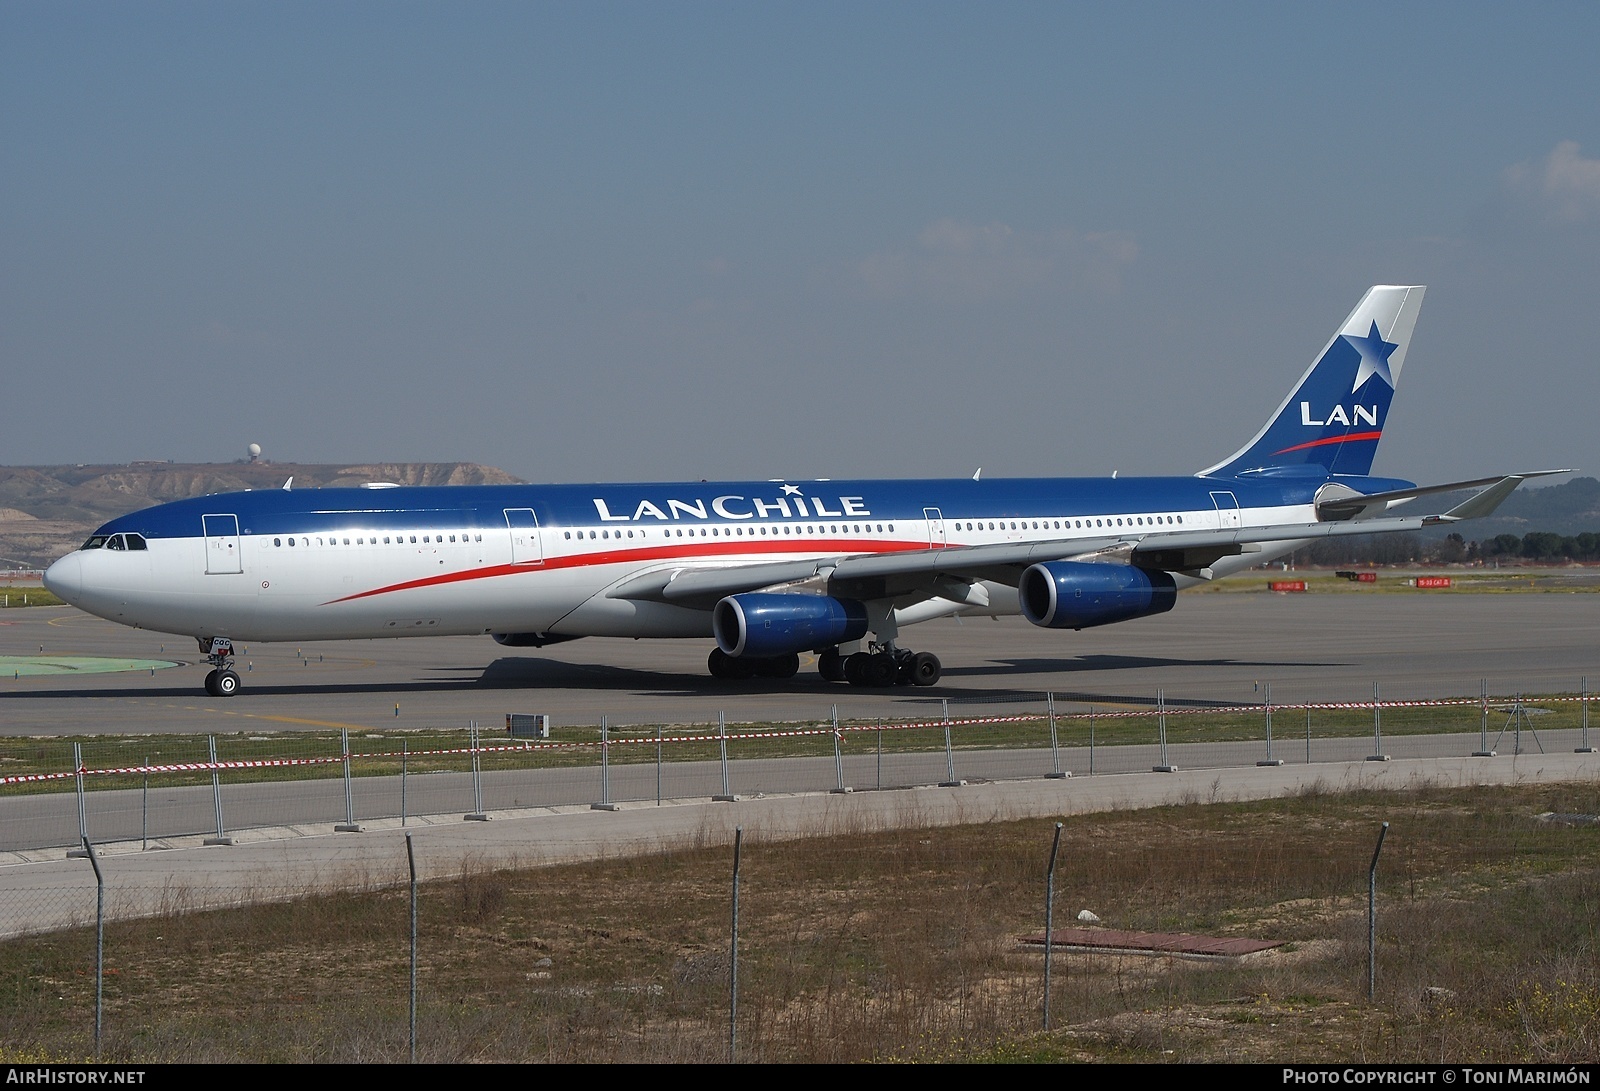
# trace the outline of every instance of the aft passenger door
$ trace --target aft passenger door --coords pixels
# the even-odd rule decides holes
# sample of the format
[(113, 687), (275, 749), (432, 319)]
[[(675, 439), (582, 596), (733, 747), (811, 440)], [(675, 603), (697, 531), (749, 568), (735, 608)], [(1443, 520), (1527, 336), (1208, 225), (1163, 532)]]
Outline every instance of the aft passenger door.
[(947, 547), (947, 537), (944, 519), (940, 508), (925, 508), (924, 512), (927, 523), (930, 547), (936, 549), (941, 549)]
[(242, 574), (242, 561), (237, 516), (233, 514), (211, 514), (202, 516), (203, 530), (206, 546), (206, 574)]
[(543, 564), (542, 543), (537, 519), (533, 509), (504, 509), (511, 540), (513, 564)]
[(1231, 492), (1212, 492), (1210, 495), (1219, 514), (1219, 521), (1218, 525), (1220, 529), (1238, 529), (1241, 525), (1241, 519), (1239, 506), (1235, 495)]

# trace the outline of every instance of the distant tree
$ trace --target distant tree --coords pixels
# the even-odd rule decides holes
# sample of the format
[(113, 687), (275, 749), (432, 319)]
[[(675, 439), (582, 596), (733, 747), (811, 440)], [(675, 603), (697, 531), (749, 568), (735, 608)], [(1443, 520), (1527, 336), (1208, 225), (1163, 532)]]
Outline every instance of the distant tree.
[(1527, 559), (1548, 560), (1564, 556), (1561, 535), (1547, 532), (1530, 532), (1523, 537), (1521, 545), (1521, 555)]

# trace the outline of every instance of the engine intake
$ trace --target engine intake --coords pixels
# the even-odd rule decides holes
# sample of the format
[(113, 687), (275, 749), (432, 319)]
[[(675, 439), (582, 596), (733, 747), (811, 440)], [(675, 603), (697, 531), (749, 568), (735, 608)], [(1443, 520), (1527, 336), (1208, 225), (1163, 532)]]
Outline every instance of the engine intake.
[(1161, 570), (1146, 570), (1129, 565), (1060, 561), (1035, 564), (1025, 571), (1019, 584), (1019, 601), (1024, 616), (1033, 624), (1049, 628), (1082, 629), (1170, 611), (1176, 600), (1176, 585), (1171, 575)]
[(816, 650), (860, 639), (867, 633), (866, 608), (860, 601), (793, 593), (749, 593), (726, 597), (717, 603), (713, 612), (713, 631), (721, 652), (733, 657), (768, 657)]

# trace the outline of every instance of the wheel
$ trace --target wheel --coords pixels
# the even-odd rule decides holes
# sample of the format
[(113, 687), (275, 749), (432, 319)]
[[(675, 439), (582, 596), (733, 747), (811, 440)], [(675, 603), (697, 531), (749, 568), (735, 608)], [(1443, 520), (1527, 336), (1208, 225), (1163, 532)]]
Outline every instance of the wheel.
[(918, 653), (911, 660), (911, 683), (918, 686), (931, 686), (937, 683), (941, 677), (942, 667), (938, 658), (931, 653)]
[(893, 685), (899, 668), (892, 654), (886, 653), (879, 653), (869, 657), (864, 669), (864, 684), (874, 687), (885, 687)]
[(851, 685), (857, 686), (866, 685), (866, 667), (872, 657), (866, 653), (858, 652), (844, 658), (843, 668), (845, 681)]
[(755, 673), (757, 677), (772, 679), (787, 679), (795, 676), (799, 669), (799, 656), (795, 653), (763, 658), (754, 661)]
[(845, 681), (844, 657), (839, 654), (837, 650), (829, 648), (818, 654), (818, 672), (824, 681), (834, 683)]
[(226, 697), (234, 696), (240, 688), (240, 678), (236, 673), (230, 670), (222, 670), (217, 672), (214, 687), (217, 696)]
[(208, 695), (218, 696), (217, 684), (217, 680), (220, 670), (213, 669), (207, 675), (204, 681), (204, 687)]
[(755, 668), (752, 660), (728, 656), (719, 648), (715, 648), (708, 657), (708, 668), (713, 677), (726, 680), (745, 680), (754, 676)]

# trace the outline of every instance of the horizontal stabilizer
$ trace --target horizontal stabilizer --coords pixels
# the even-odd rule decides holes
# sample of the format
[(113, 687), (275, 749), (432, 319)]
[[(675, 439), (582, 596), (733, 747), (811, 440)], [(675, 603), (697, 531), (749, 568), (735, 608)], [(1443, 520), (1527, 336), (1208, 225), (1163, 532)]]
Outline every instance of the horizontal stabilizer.
[[(1325, 488), (1339, 490), (1336, 496), (1319, 494), (1316, 506), (1319, 517), (1330, 520), (1350, 519), (1370, 510), (1382, 510), (1422, 496), (1451, 492), (1491, 485), (1498, 486), (1509, 480), (1514, 483), (1486, 509), (1456, 516), (1463, 519), (1480, 517), (1489, 513), (1522, 481), (1533, 478), (1573, 472), (1569, 470), (1547, 470), (1505, 475), (1374, 493), (1359, 493), (1354, 490), (1331, 485)], [(1488, 494), (1484, 493), (1469, 499), (1469, 504)]]
[(1532, 472), (1504, 477), (1491, 487), (1476, 495), (1437, 517), (1439, 522), (1451, 522), (1484, 517), (1493, 513), (1499, 506), (1524, 480), (1535, 477), (1574, 472), (1568, 469)]

